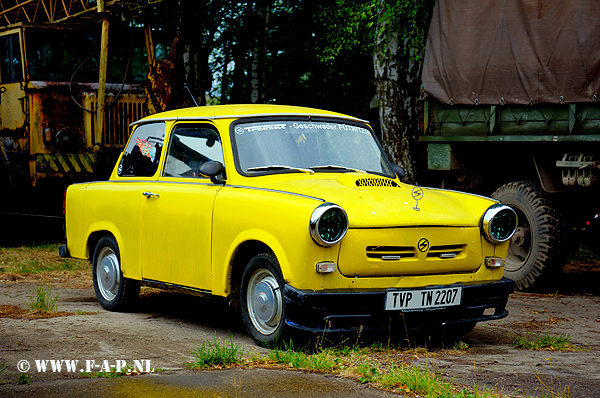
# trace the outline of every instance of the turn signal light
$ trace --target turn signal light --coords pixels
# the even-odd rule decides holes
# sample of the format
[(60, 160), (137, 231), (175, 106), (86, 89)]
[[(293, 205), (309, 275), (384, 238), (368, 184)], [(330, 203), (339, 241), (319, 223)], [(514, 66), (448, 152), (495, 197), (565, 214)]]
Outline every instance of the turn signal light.
[(504, 261), (502, 258), (496, 257), (486, 257), (485, 262), (487, 267), (490, 268), (499, 268), (503, 266), (504, 265)]
[(326, 274), (335, 272), (337, 268), (337, 264), (333, 262), (320, 262), (316, 264), (316, 272), (322, 274)]

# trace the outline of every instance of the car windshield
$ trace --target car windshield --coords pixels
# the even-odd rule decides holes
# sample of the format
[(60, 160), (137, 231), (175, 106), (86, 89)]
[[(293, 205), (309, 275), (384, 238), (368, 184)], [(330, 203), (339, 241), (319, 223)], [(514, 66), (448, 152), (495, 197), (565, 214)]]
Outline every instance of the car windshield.
[(394, 175), (387, 160), (370, 129), (366, 125), (336, 121), (315, 121), (274, 120), (255, 122), (241, 122), (234, 126), (234, 143), (241, 172), (247, 175), (263, 174), (267, 172), (369, 172), (390, 176)]

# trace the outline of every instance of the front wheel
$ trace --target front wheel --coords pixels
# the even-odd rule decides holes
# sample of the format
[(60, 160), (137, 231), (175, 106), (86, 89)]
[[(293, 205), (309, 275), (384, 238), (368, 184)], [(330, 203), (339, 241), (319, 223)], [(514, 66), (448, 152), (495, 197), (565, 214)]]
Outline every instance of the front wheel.
[(242, 276), (240, 295), (242, 318), (248, 332), (253, 339), (259, 344), (268, 345), (277, 344), (285, 338), (287, 333), (285, 305), (283, 294), (283, 280), (277, 259), (272, 254), (259, 254), (250, 260)]
[(140, 284), (136, 281), (129, 279), (123, 277), (120, 264), (120, 253), (118, 245), (115, 239), (111, 236), (105, 236), (98, 241), (94, 254), (92, 262), (93, 282), (96, 295), (102, 307), (107, 310), (112, 311), (118, 311), (124, 309), (134, 301), (139, 294)]

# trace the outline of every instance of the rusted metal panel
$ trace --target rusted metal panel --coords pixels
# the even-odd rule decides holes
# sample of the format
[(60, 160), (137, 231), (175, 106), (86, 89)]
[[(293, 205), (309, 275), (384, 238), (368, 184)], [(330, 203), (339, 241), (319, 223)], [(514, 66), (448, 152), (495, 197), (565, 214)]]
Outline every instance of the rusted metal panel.
[(4, 84), (0, 85), (0, 126), (2, 130), (10, 130), (14, 131), (22, 129), (25, 125), (27, 117), (25, 110), (27, 103), (25, 92), (21, 83), (13, 83), (11, 84)]
[[(108, 95), (107, 104), (104, 121), (104, 133), (102, 139), (102, 147), (122, 149), (126, 143), (129, 136), (129, 125), (137, 120), (147, 115), (147, 111), (145, 106), (146, 100), (145, 95), (141, 94), (123, 94), (114, 102), (114, 95)], [(87, 109), (95, 110), (98, 102), (96, 93), (86, 91), (83, 95), (83, 106)], [(97, 122), (97, 114), (86, 112), (84, 116), (85, 131), (93, 131)], [(86, 145), (93, 148), (93, 143), (91, 138), (94, 134), (86, 134)]]
[(74, 154), (38, 154), (36, 157), (36, 164), (35, 169), (36, 173), (50, 173), (73, 174), (90, 174), (94, 172), (95, 156), (92, 154)]

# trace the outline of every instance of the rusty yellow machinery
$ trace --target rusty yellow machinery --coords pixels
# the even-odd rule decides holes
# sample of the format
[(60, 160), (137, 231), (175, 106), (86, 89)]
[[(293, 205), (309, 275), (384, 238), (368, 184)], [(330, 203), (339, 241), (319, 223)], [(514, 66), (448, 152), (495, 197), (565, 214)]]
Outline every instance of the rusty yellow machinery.
[[(1, 211), (11, 211), (12, 207), (26, 203), (27, 209), (18, 211), (37, 212), (38, 205), (62, 201), (62, 195), (35, 195), (48, 189), (59, 192), (72, 182), (103, 178), (126, 141), (129, 124), (147, 114), (145, 84), (147, 72), (145, 53), (151, 66), (154, 61), (154, 50), (149, 28), (135, 30), (123, 27), (115, 17), (126, 7), (120, 0), (62, 0), (0, 0), (0, 189), (3, 194), (0, 200)], [(40, 211), (55, 213), (60, 206), (50, 204)], [(120, 45), (112, 45), (109, 53), (109, 39), (118, 34)], [(24, 197), (37, 198), (34, 202), (24, 201)]]

